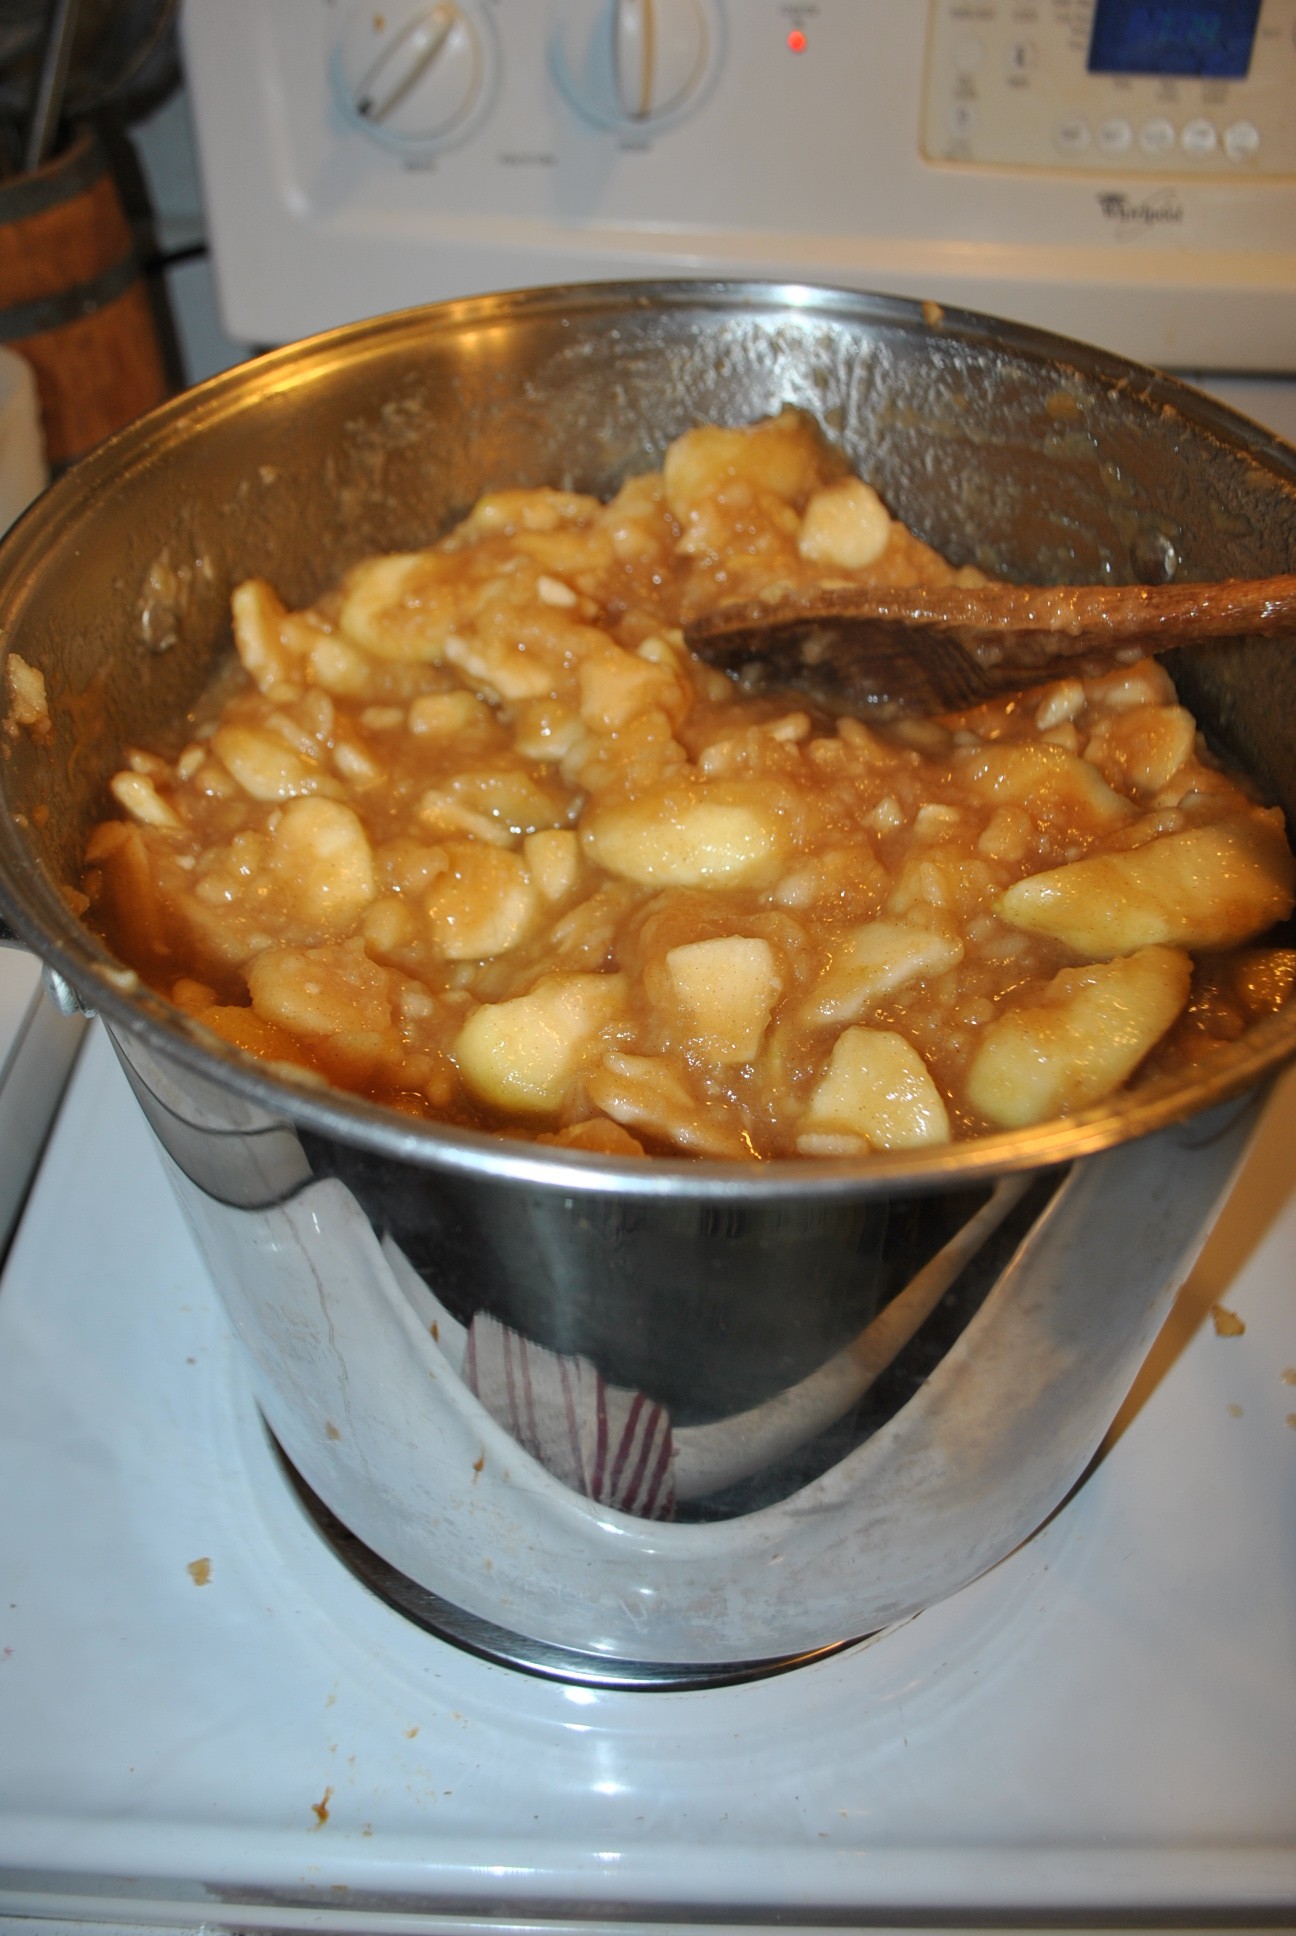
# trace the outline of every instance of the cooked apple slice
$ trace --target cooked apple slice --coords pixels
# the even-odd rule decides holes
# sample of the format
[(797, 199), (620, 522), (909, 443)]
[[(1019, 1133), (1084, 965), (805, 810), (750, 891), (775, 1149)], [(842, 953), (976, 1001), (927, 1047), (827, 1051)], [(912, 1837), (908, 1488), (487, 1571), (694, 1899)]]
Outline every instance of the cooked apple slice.
[(478, 841), (446, 841), (443, 850), (449, 865), (433, 881), (423, 901), (430, 938), (440, 960), (463, 961), (491, 958), (511, 951), (528, 938), (540, 918), (542, 903), (524, 859), (512, 851)]
[(903, 921), (876, 920), (854, 928), (834, 951), (828, 967), (811, 995), (806, 1011), (821, 1022), (854, 1022), (869, 1005), (908, 982), (923, 976), (934, 976), (960, 963), (964, 945), (956, 939)]
[(759, 937), (731, 935), (682, 944), (665, 955), (670, 987), (690, 1033), (701, 1052), (711, 1060), (725, 1064), (749, 1063), (756, 1055), (783, 983), (769, 942)]
[(997, 1126), (1017, 1129), (1100, 1101), (1125, 1081), (1179, 1015), (1187, 999), (1191, 975), (1191, 959), (1178, 949), (1152, 945), (1112, 962), (1062, 971), (1046, 987), (1040, 1000), (1013, 1010), (989, 1025), (967, 1073), (968, 1101), (978, 1113)]
[(558, 1109), (583, 1063), (586, 1048), (623, 1009), (626, 993), (625, 977), (619, 974), (577, 973), (545, 975), (528, 994), (499, 1003), (483, 1005), (470, 1016), (454, 1042), (453, 1052), (466, 1084), (478, 1097), (501, 1108), (540, 1115)]
[(1001, 805), (1017, 804), (1028, 808), (1034, 820), (1063, 820), (1074, 826), (1106, 830), (1134, 819), (1136, 811), (1131, 802), (1110, 787), (1094, 765), (1059, 746), (1040, 742), (996, 742), (956, 752), (954, 767), (963, 784), (982, 799)]
[(745, 428), (702, 425), (677, 437), (666, 450), (663, 471), (666, 500), (673, 515), (685, 530), (704, 504), (732, 487), (738, 479), (790, 504), (802, 502), (831, 475), (836, 467), (825, 444), (808, 418), (795, 409), (785, 408), (779, 415)]
[(812, 1094), (802, 1129), (818, 1132), (829, 1131), (859, 1137), (875, 1148), (904, 1148), (949, 1141), (950, 1129), (945, 1105), (920, 1055), (901, 1034), (855, 1026), (847, 1028), (836, 1041), (826, 1070)]
[(863, 569), (877, 561), (887, 547), (892, 532), (892, 520), (876, 490), (858, 478), (847, 478), (814, 493), (806, 506), (798, 543), (801, 556), (817, 564), (851, 570)]
[(1105, 959), (1156, 944), (1206, 949), (1243, 942), (1291, 912), (1296, 868), (1277, 816), (1259, 813), (1167, 835), (1130, 850), (1094, 856), (1020, 880), (999, 897), (997, 910), (1014, 927), (1053, 936), (1093, 959)]
[(581, 839), (589, 859), (613, 874), (649, 887), (763, 885), (777, 876), (784, 843), (778, 817), (763, 790), (755, 783), (734, 782), (705, 785), (674, 784), (656, 788), (633, 800), (608, 803), (587, 816)]

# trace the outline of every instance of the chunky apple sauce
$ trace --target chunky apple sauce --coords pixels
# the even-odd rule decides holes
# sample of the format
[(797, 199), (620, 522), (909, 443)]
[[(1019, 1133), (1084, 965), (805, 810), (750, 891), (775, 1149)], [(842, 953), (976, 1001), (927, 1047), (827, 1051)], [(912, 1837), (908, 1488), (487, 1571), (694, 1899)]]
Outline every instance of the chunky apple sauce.
[(494, 492), (430, 549), (364, 561), (307, 611), (289, 612), (266, 582), (243, 583), (232, 598), (239, 680), (226, 679), (173, 754), (134, 750), (111, 784), (119, 815), (94, 829), (83, 883), (101, 933), (149, 983), (229, 1044), (308, 1079), (325, 1079), (410, 1114), (603, 1152), (764, 1159), (917, 1147), (1082, 1110), (1147, 1069), (1184, 1068), (1288, 997), (1296, 956), (1254, 942), (1293, 906), (1293, 867), (1280, 816), (1214, 763), (1162, 667), (1149, 660), (1100, 678), (1070, 678), (956, 717), (876, 725), (745, 694), (682, 648), (681, 618), (718, 601), (809, 583), (980, 582), (918, 541), (796, 412), (741, 430), (698, 428), (671, 445), (660, 473), (632, 477), (610, 503), (550, 488)]

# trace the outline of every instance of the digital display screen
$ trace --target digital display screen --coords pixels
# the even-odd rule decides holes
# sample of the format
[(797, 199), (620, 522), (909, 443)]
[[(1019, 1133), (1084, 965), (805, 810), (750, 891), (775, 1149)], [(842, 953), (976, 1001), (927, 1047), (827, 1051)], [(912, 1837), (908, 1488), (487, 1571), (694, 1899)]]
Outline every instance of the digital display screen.
[(1222, 79), (1242, 79), (1249, 70), (1261, 0), (1130, 0), (1097, 0), (1087, 63), (1090, 73), (1156, 76), (1192, 76)]

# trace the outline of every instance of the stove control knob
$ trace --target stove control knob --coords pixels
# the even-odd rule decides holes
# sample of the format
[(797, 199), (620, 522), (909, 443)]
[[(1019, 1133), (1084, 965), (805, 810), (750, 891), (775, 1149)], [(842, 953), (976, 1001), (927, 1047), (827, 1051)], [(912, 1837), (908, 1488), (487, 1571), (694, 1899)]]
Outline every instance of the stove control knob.
[(671, 122), (698, 102), (718, 64), (720, 27), (713, 0), (568, 0), (554, 50), (555, 73), (564, 94), (581, 116), (598, 127), (626, 130), (656, 128)]
[(430, 153), (460, 140), (477, 125), (489, 105), (496, 69), (492, 32), (479, 0), (439, 0), (438, 4), (398, 4), (379, 9), (370, 2), (351, 9), (334, 52), (332, 81), (346, 118), (381, 145), (413, 156)]

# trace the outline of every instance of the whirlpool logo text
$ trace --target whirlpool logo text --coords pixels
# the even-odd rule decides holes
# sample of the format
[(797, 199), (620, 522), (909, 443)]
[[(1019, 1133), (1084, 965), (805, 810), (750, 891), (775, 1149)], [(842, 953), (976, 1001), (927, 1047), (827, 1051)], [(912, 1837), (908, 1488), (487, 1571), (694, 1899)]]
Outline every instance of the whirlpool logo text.
[(1107, 222), (1122, 232), (1134, 232), (1181, 224), (1185, 218), (1185, 208), (1173, 191), (1165, 190), (1139, 200), (1132, 200), (1128, 194), (1118, 191), (1100, 193), (1097, 198), (1100, 211)]

